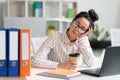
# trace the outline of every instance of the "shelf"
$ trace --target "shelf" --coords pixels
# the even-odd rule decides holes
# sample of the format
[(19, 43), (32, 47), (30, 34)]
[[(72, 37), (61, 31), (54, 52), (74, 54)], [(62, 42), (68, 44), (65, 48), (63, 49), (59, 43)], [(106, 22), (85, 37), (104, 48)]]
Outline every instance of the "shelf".
[(61, 0), (64, 2), (77, 2), (79, 0)]
[(13, 1), (20, 1), (18, 2), (24, 1), (28, 1), (26, 0), (10, 0)]
[[(35, 19), (40, 18), (44, 18), (46, 22), (46, 24), (45, 22), (47, 28), (48, 25), (52, 25), (57, 29), (55, 30), (62, 31), (63, 31), (69, 27), (70, 22), (71, 22), (73, 17), (77, 14), (77, 6), (78, 0), (12, 0), (7, 0), (7, 4), (6, 8), (7, 7), (6, 13), (7, 15), (5, 16), (10, 17), (14, 17), (14, 18), (16, 17), (21, 18), (19, 17), (24, 18), (33, 18)], [(37, 6), (34, 6), (34, 2), (36, 2), (37, 1), (39, 4), (39, 2), (41, 3), (42, 2), (41, 6), (42, 4), (42, 7), (40, 8), (34, 8)], [(40, 9), (40, 13), (39, 11)], [(42, 13), (42, 17), (41, 15)], [(71, 10), (72, 9), (74, 10)]]
[(13, 1), (39, 1), (52, 2), (62, 2), (60, 1), (65, 2), (77, 2), (77, 0), (10, 0)]
[(44, 2), (42, 1), (49, 2), (60, 2), (60, 0), (10, 0), (13, 1), (41, 1)]
[(67, 22), (71, 22), (72, 20), (73, 19), (61, 18), (46, 18), (46, 21), (56, 21)]

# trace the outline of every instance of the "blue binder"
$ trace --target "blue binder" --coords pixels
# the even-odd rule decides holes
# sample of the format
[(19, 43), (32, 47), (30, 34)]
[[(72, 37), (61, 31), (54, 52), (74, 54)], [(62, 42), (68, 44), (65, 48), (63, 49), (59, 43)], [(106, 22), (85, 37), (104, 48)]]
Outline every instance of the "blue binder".
[(6, 29), (2, 28), (0, 28), (0, 75), (1, 77), (6, 76), (7, 76), (7, 60), (6, 47)]
[(7, 37), (8, 39), (7, 40), (8, 44), (7, 42), (8, 46), (7, 48), (8, 52), (8, 76), (19, 76), (19, 58), (18, 60), (19, 57), (19, 53), (18, 55), (19, 50), (18, 52), (19, 48), (19, 45), (18, 47), (19, 43), (19, 36), (18, 38), (19, 34), (19, 30), (14, 28), (9, 28), (11, 29), (7, 29)]

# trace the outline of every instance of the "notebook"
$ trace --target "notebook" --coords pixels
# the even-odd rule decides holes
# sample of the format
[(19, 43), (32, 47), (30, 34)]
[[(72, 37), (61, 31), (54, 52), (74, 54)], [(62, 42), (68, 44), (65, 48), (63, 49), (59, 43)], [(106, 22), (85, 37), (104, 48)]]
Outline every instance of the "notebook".
[(79, 72), (72, 70), (58, 69), (52, 69), (54, 70), (49, 70), (45, 72), (36, 74), (39, 75), (46, 76), (50, 77), (61, 78), (68, 78), (78, 76), (80, 75), (80, 72)]

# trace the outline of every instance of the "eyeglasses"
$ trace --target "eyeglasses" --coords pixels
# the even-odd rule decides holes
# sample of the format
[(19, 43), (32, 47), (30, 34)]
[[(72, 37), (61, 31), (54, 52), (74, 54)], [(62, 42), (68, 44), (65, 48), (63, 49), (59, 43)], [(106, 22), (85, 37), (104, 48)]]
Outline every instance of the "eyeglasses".
[(78, 27), (78, 30), (82, 30), (83, 32), (81, 33), (84, 33), (88, 31), (89, 30), (84, 27), (80, 26), (80, 24), (76, 21), (74, 21), (73, 24), (77, 29)]

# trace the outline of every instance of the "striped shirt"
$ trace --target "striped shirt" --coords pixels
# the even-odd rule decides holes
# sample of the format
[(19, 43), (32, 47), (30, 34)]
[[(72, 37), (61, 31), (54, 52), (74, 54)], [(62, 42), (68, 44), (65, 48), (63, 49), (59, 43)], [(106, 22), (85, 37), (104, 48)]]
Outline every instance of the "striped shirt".
[(80, 53), (82, 56), (82, 58), (84, 62), (87, 66), (91, 66), (94, 65), (95, 61), (95, 57), (90, 46), (88, 39), (88, 37), (86, 36), (76, 40), (76, 41), (71, 43), (70, 40), (69, 40), (67, 35), (66, 32), (57, 32), (59, 31), (56, 32), (47, 38), (45, 42), (43, 42), (42, 46), (38, 49), (36, 53), (32, 56), (32, 65), (33, 67), (48, 68), (57, 68), (57, 64), (60, 62), (64, 62), (68, 61), (68, 55), (71, 53)]

